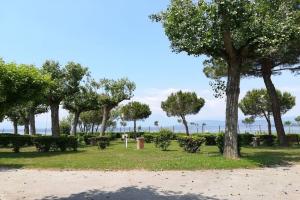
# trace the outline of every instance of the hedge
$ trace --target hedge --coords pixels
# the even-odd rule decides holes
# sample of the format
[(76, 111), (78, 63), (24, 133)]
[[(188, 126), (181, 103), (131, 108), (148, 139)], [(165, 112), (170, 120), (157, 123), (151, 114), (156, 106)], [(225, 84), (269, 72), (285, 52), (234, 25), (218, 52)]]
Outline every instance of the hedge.
[(19, 152), (22, 147), (30, 146), (35, 145), (38, 151), (41, 152), (48, 152), (51, 148), (51, 150), (55, 150), (60, 149), (61, 151), (65, 151), (68, 149), (77, 150), (77, 139), (76, 137), (66, 136), (55, 137), (51, 136), (32, 136), (26, 135), (0, 134), (0, 147), (6, 147), (11, 148), (15, 152)]
[(110, 145), (110, 140), (111, 138), (107, 136), (98, 136), (100, 137), (96, 137), (90, 138), (90, 140), (92, 144), (96, 144), (98, 147), (98, 148), (103, 150), (104, 149), (108, 146)]
[(275, 142), (277, 137), (274, 135), (270, 135), (264, 134), (266, 135), (258, 135), (258, 136), (260, 143), (261, 144), (267, 146), (274, 146)]
[(254, 136), (255, 136), (254, 134), (246, 133), (244, 134), (239, 134), (239, 136), (241, 139), (241, 145), (243, 146), (247, 146), (251, 145), (251, 144), (253, 141)]
[(185, 151), (191, 153), (195, 153), (199, 151), (201, 146), (205, 141), (206, 140), (205, 137), (201, 136), (180, 136), (182, 137), (178, 137), (177, 141), (178, 141), (180, 148), (181, 146), (184, 150)]

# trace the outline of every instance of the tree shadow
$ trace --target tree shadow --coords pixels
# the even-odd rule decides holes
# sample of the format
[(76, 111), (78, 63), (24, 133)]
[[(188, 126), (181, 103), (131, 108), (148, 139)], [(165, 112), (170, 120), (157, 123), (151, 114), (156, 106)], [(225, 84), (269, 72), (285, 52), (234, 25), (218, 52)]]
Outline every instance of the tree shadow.
[(166, 191), (162, 192), (155, 188), (149, 186), (144, 188), (139, 188), (135, 186), (130, 187), (123, 187), (118, 190), (113, 192), (109, 192), (98, 190), (90, 190), (83, 192), (71, 195), (67, 197), (47, 196), (40, 200), (87, 200), (85, 199), (92, 200), (105, 200), (109, 199), (116, 200), (142, 200), (140, 199), (149, 200), (221, 200), (221, 199), (214, 197), (205, 196), (201, 194), (193, 194), (191, 193), (187, 194), (183, 194), (180, 192)]
[(279, 152), (263, 151), (259, 151), (261, 152), (247, 153), (243, 153), (243, 158), (249, 160), (250, 160), (256, 163), (262, 167), (267, 167), (286, 166), (290, 166), (293, 164), (291, 163), (300, 162), (300, 156), (299, 152), (298, 154), (294, 152), (289, 153), (283, 152)]
[(81, 153), (87, 150), (79, 150), (77, 151), (67, 151), (63, 152), (57, 151), (44, 152), (30, 151), (16, 153), (12, 152), (0, 152), (0, 158), (10, 159), (21, 158), (34, 158), (45, 157), (49, 157), (61, 155), (70, 154), (76, 154)]

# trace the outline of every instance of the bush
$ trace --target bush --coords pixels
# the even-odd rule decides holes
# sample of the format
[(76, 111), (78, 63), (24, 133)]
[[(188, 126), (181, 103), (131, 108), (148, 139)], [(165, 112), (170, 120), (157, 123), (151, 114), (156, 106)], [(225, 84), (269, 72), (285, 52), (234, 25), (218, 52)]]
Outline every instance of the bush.
[(129, 138), (134, 139), (135, 139), (144, 135), (144, 132), (130, 132), (128, 133), (127, 133)]
[(261, 143), (266, 146), (274, 146), (276, 138), (276, 136), (272, 135), (259, 135), (258, 138), (259, 136), (260, 143)]
[(104, 136), (100, 136), (98, 137), (94, 137), (90, 139), (90, 140), (92, 144), (97, 144), (98, 148), (103, 149), (101, 150), (105, 149), (108, 145), (109, 147), (110, 141), (110, 137)]
[(89, 135), (83, 135), (83, 139), (85, 144), (87, 145), (91, 145), (91, 138), (97, 137), (94, 135), (87, 134)]
[(206, 134), (202, 135), (201, 133), (201, 137), (204, 137), (205, 139), (205, 145), (209, 146), (213, 146), (216, 145), (216, 134)]
[[(224, 133), (221, 133), (217, 135), (216, 139), (216, 143), (220, 153), (223, 154), (224, 152), (224, 142), (225, 136), (224, 138)], [(239, 133), (238, 136), (238, 154), (241, 155), (240, 153), (241, 151), (241, 137)]]
[(243, 146), (247, 146), (252, 145), (250, 144), (254, 141), (253, 140), (254, 135), (249, 133), (244, 133), (246, 134), (240, 134), (241, 140), (241, 145)]
[(300, 141), (300, 135), (298, 134), (287, 134), (286, 137), (289, 145), (295, 144), (295, 143), (299, 145)]
[(162, 149), (163, 151), (168, 150), (166, 149), (170, 146), (172, 137), (173, 137), (173, 135), (172, 131), (171, 131), (167, 129), (161, 129), (155, 138), (154, 143), (155, 141), (155, 146), (158, 148)]
[(195, 153), (200, 150), (201, 145), (205, 142), (205, 138), (201, 136), (180, 136), (182, 137), (178, 137), (178, 141), (180, 146), (184, 149), (184, 151), (191, 153)]
[(33, 145), (32, 144), (31, 137), (27, 135), (23, 136), (25, 135), (4, 134), (1, 134), (0, 137), (0, 146), (3, 147), (10, 147), (14, 150), (13, 151), (17, 153), (20, 152), (20, 148), (27, 146)]
[(33, 142), (36, 147), (37, 151), (42, 152), (50, 152), (48, 151), (52, 150), (56, 151), (58, 149), (63, 152), (64, 151), (68, 150), (66, 149), (71, 149), (74, 151), (76, 151), (78, 146), (77, 139), (76, 137), (70, 136), (61, 136), (57, 137), (49, 136), (39, 136), (37, 137), (32, 137)]
[(144, 139), (146, 143), (150, 143), (154, 142), (155, 138), (157, 134), (155, 134), (147, 133), (143, 135)]

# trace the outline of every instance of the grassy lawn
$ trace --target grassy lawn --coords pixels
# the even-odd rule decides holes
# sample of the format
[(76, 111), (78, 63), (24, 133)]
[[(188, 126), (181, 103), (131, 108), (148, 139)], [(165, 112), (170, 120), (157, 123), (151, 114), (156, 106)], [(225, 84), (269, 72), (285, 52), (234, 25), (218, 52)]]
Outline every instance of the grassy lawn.
[(134, 169), (157, 170), (188, 170), (211, 169), (253, 168), (258, 167), (280, 165), (286, 165), (291, 162), (300, 162), (300, 147), (281, 148), (277, 147), (271, 148), (264, 147), (256, 148), (242, 148), (242, 158), (238, 160), (229, 160), (222, 157), (218, 152), (217, 147), (213, 146), (203, 146), (200, 153), (190, 154), (183, 151), (176, 142), (173, 142), (168, 151), (162, 151), (154, 147), (154, 144), (146, 144), (144, 150), (136, 150), (135, 143), (129, 143), (129, 148), (125, 149), (124, 144), (119, 141), (115, 141), (105, 150), (100, 150), (96, 147), (91, 147), (79, 148), (78, 152), (67, 152), (63, 153), (59, 152), (37, 153), (34, 147), (30, 147), (21, 149), (21, 153), (16, 154), (9, 149), (0, 149), (0, 167), (56, 169), (88, 169), (111, 170), (125, 170)]

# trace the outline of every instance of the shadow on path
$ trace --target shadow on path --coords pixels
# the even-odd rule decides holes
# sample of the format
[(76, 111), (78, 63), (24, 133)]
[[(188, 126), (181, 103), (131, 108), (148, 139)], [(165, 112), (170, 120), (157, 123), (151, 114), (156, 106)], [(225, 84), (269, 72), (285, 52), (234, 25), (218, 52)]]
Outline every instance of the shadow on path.
[[(116, 200), (222, 200), (217, 198), (205, 196), (201, 194), (184, 194), (170, 191), (158, 192), (157, 188), (149, 187), (143, 188), (139, 188), (132, 186), (134, 187), (125, 187), (113, 192), (109, 192), (98, 190), (91, 190), (84, 192), (73, 194), (67, 197), (48, 196), (40, 200), (109, 200), (107, 199)], [(221, 199), (224, 200), (226, 199)]]

